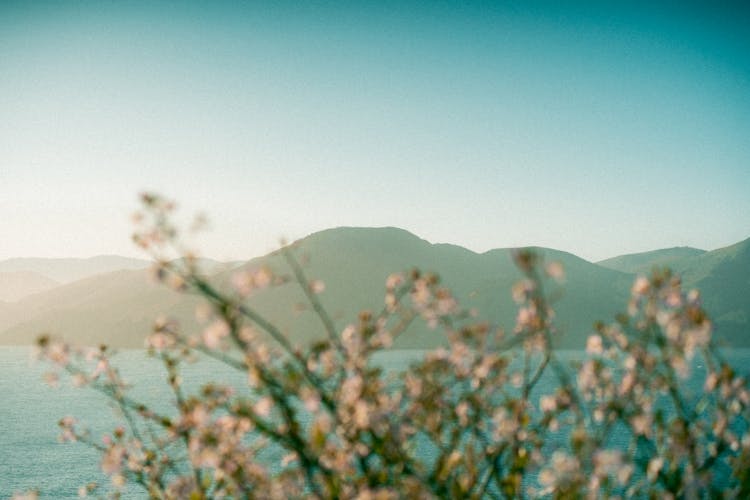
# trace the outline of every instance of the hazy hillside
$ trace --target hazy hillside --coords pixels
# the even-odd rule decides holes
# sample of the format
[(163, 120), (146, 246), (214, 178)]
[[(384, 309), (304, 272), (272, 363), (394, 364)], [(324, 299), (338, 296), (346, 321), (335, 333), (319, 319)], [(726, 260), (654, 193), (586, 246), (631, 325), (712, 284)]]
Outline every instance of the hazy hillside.
[(47, 277), (31, 271), (13, 271), (11, 272), (0, 272), (0, 301), (10, 302), (14, 302), (24, 297), (53, 288), (61, 283)]
[(32, 342), (38, 334), (44, 332), (62, 336), (77, 343), (88, 344), (106, 343), (118, 346), (142, 347), (144, 338), (149, 332), (155, 318), (161, 313), (168, 313), (186, 319), (191, 318), (196, 299), (178, 294), (149, 280), (147, 271), (139, 270), (108, 273), (77, 281), (27, 298), (0, 310), (0, 344), (23, 344)]
[[(12, 314), (13, 306), (5, 302), (0, 301), (0, 332), (2, 331), (13, 323), (10, 319)], [(1, 332), (0, 335), (0, 344), (3, 344), (2, 340), (3, 338)]]
[(105, 255), (89, 258), (14, 258), (0, 261), (0, 273), (21, 271), (34, 272), (61, 283), (66, 283), (103, 273), (125, 269), (143, 269), (149, 267), (150, 262), (142, 259), (136, 259), (110, 255)]
[(641, 274), (647, 274), (655, 267), (669, 267), (674, 268), (678, 263), (687, 258), (694, 257), (706, 253), (704, 250), (688, 247), (672, 247), (674, 248), (663, 249), (639, 253), (622, 255), (601, 261), (596, 263), (602, 266), (612, 269), (628, 273)]

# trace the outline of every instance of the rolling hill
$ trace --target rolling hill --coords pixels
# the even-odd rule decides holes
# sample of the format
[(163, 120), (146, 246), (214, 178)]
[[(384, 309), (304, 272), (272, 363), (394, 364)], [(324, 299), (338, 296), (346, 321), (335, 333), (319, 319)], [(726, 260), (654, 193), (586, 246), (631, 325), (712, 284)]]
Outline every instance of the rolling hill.
[(647, 274), (655, 267), (666, 267), (675, 268), (683, 260), (704, 254), (706, 251), (690, 247), (672, 247), (674, 248), (663, 249), (639, 253), (623, 255), (597, 262), (600, 265), (612, 269), (628, 273), (639, 274)]
[(682, 260), (674, 268), (681, 273), (686, 286), (700, 290), (707, 310), (715, 323), (717, 336), (731, 346), (750, 345), (750, 238), (736, 244)]
[(149, 332), (155, 318), (162, 312), (185, 318), (191, 318), (196, 299), (180, 295), (152, 281), (145, 270), (125, 270), (107, 273), (83, 279), (21, 300), (0, 311), (0, 344), (30, 344), (39, 333), (50, 333), (80, 344), (96, 344), (103, 343), (125, 347), (142, 347), (144, 338)]
[(687, 247), (681, 247), (621, 256), (599, 262), (600, 265), (616, 269), (646, 274), (655, 266), (668, 266), (681, 275), (685, 288), (697, 288), (702, 294), (705, 307), (709, 313), (715, 325), (717, 338), (722, 342), (732, 346), (750, 346), (750, 238), (730, 246), (710, 251), (699, 250)]

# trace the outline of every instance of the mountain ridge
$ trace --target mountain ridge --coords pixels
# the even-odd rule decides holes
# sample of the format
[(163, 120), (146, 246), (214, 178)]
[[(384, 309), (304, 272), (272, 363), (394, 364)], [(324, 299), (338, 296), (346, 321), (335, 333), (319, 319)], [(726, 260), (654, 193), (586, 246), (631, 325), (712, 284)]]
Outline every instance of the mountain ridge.
[[(362, 309), (377, 310), (383, 306), (384, 282), (389, 274), (414, 267), (438, 273), (463, 306), (479, 309), (479, 316), (496, 325), (512, 329), (517, 311), (509, 293), (512, 284), (521, 277), (512, 260), (512, 248), (492, 249), (481, 254), (455, 244), (431, 243), (403, 229), (391, 227), (371, 228), (345, 226), (316, 232), (291, 244), (310, 279), (323, 279), (327, 288), (320, 298), (334, 317), (337, 328), (343, 328)], [(92, 276), (22, 299), (16, 304), (0, 303), (0, 344), (30, 343), (42, 331), (59, 334), (80, 343), (106, 342), (123, 347), (141, 347), (154, 319), (161, 313), (177, 318), (188, 333), (199, 333), (200, 327), (194, 321), (195, 297), (177, 294), (163, 286), (148, 282), (146, 270), (137, 269)], [(561, 297), (556, 304), (557, 322), (564, 334), (557, 342), (560, 347), (581, 348), (595, 320), (610, 321), (614, 314), (625, 309), (634, 274), (590, 262), (569, 252), (534, 246), (548, 260), (559, 260), (567, 270)], [(750, 294), (750, 275), (746, 281), (735, 268), (750, 270), (750, 243), (749, 239), (734, 245), (677, 259), (688, 267), (678, 270), (688, 283), (706, 286), (707, 303), (711, 305), (719, 334), (736, 345), (750, 345), (750, 335), (746, 334), (750, 304), (740, 298)], [(304, 302), (304, 295), (291, 284), (267, 290), (252, 297), (250, 304), (274, 321), (297, 342), (307, 343), (323, 333), (310, 312), (295, 312), (296, 303)], [(289, 274), (279, 252), (247, 260), (244, 264), (231, 263), (215, 268), (210, 279), (227, 290), (234, 270), (268, 267), (280, 274)], [(419, 326), (397, 341), (396, 348), (428, 348), (441, 344), (435, 332)], [(734, 287), (735, 300), (725, 300), (727, 275), (741, 277)], [(711, 293), (717, 296), (715, 304), (708, 298)]]
[(83, 258), (50, 258), (28, 257), (17, 257), (6, 259), (0, 261), (0, 272), (9, 272), (26, 271), (36, 273), (63, 284), (71, 282), (90, 276), (120, 269), (143, 269), (150, 266), (151, 262), (147, 260), (124, 257), (116, 255), (98, 255), (93, 257)]
[(60, 285), (59, 282), (48, 277), (32, 271), (6, 271), (0, 273), (0, 301), (13, 303), (27, 296), (54, 288)]
[(605, 267), (635, 274), (646, 274), (651, 271), (654, 266), (666, 266), (671, 267), (684, 259), (708, 253), (704, 250), (686, 246), (678, 246), (635, 253), (619, 255), (614, 257), (595, 262)]

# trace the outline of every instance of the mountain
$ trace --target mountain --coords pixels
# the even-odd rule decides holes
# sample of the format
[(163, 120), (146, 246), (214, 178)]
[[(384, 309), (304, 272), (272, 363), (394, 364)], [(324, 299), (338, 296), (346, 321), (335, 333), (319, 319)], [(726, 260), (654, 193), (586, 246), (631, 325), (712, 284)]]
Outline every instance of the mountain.
[(29, 271), (13, 271), (11, 272), (0, 272), (0, 301), (10, 302), (14, 302), (24, 297), (56, 287), (60, 284), (56, 281), (37, 273)]
[[(327, 286), (319, 298), (330, 312), (339, 329), (356, 320), (356, 314), (363, 309), (378, 311), (383, 305), (385, 279), (390, 273), (418, 267), (423, 270), (439, 272), (443, 283), (450, 288), (463, 306), (478, 309), (479, 317), (512, 331), (516, 310), (509, 288), (521, 277), (512, 262), (511, 249), (500, 249), (478, 254), (459, 246), (429, 243), (404, 230), (393, 228), (337, 228), (316, 233), (294, 243), (295, 251), (306, 264), (305, 270), (310, 279), (322, 279)], [(177, 318), (188, 332), (198, 332), (193, 312), (197, 301), (196, 297), (181, 295), (149, 282), (144, 271), (118, 271), (68, 284), (22, 300), (8, 311), (0, 311), (0, 344), (29, 343), (39, 332), (50, 331), (80, 343), (105, 342), (120, 346), (141, 347), (154, 318), (161, 312)], [(556, 345), (574, 348), (582, 347), (594, 321), (598, 319), (607, 320), (625, 307), (632, 276), (591, 263), (567, 253), (546, 249), (537, 249), (550, 260), (559, 260), (567, 270), (567, 280), (563, 288), (548, 286), (563, 290), (555, 304), (561, 332)], [(273, 321), (296, 342), (307, 342), (322, 335), (322, 328), (312, 312), (294, 312), (305, 297), (295, 284), (288, 284), (264, 290), (251, 297), (250, 304)], [(405, 348), (430, 348), (445, 342), (441, 334), (418, 323), (398, 340), (395, 346)], [(248, 262), (241, 267), (248, 269), (267, 267), (281, 274), (290, 274), (281, 256), (275, 253)], [(211, 276), (214, 282), (226, 286), (233, 271), (223, 270)]]
[[(307, 262), (306, 272), (311, 279), (321, 279), (327, 286), (319, 298), (342, 328), (347, 322), (355, 322), (357, 312), (363, 309), (378, 311), (383, 307), (384, 284), (388, 274), (417, 267), (424, 271), (438, 271), (443, 284), (452, 290), (462, 307), (477, 309), (480, 318), (505, 327), (507, 332), (512, 332), (517, 311), (511, 296), (511, 287), (521, 276), (512, 261), (511, 249), (500, 249), (478, 254), (459, 246), (443, 244), (432, 244), (406, 231), (395, 228), (337, 228), (313, 234), (297, 243), (299, 255)], [(555, 307), (561, 332), (556, 345), (571, 348), (582, 347), (594, 321), (608, 318), (625, 308), (632, 280), (630, 275), (603, 268), (567, 253), (548, 249), (536, 249), (549, 260), (558, 260), (569, 270), (567, 283), (562, 287), (549, 285), (551, 290), (562, 291)], [(304, 295), (292, 285), (269, 290), (255, 297), (251, 303), (270, 316), (300, 342), (322, 335), (322, 330), (310, 313), (290, 314), (290, 304), (304, 303)], [(401, 348), (421, 348), (434, 347), (445, 341), (438, 332), (417, 324), (394, 345)], [(252, 261), (244, 267), (253, 269), (264, 265), (275, 270), (283, 270), (285, 266), (277, 254)]]
[(67, 283), (95, 275), (123, 269), (144, 269), (150, 266), (150, 261), (111, 255), (105, 255), (88, 258), (13, 258), (0, 261), (0, 273), (23, 271), (37, 273), (60, 283)]
[(655, 267), (667, 267), (674, 268), (684, 259), (695, 257), (706, 253), (706, 251), (690, 247), (675, 247), (639, 253), (622, 255), (597, 262), (597, 264), (611, 269), (634, 274), (647, 274)]
[(150, 330), (155, 318), (163, 312), (189, 320), (196, 303), (196, 298), (181, 295), (153, 282), (146, 270), (121, 270), (90, 277), (31, 296), (0, 309), (0, 344), (31, 344), (40, 333), (49, 333), (63, 337), (75, 343), (91, 345), (102, 343), (124, 347), (143, 347), (143, 340)]
[[(355, 320), (360, 309), (379, 311), (383, 306), (385, 280), (389, 274), (414, 268), (438, 272), (444, 285), (451, 289), (462, 306), (477, 309), (479, 317), (512, 333), (516, 311), (509, 289), (521, 276), (512, 261), (512, 249), (496, 249), (480, 254), (455, 245), (430, 243), (398, 228), (353, 228), (345, 227), (316, 232), (292, 245), (309, 278), (323, 280), (326, 290), (319, 296), (339, 330)], [(694, 249), (676, 248), (610, 259), (603, 263), (623, 266), (626, 272), (590, 262), (558, 250), (535, 248), (548, 261), (559, 261), (566, 269), (566, 280), (561, 286), (547, 280), (545, 287), (552, 297), (559, 329), (555, 345), (566, 348), (582, 348), (595, 320), (609, 321), (626, 306), (635, 270), (669, 263), (680, 273), (686, 286), (700, 288), (720, 338), (733, 346), (750, 346), (750, 239), (709, 253)], [(106, 343), (123, 347), (141, 347), (154, 319), (162, 313), (178, 320), (186, 333), (199, 333), (201, 326), (194, 320), (198, 297), (177, 293), (150, 281), (146, 270), (136, 269), (100, 274), (31, 295), (13, 303), (0, 302), (0, 344), (29, 344), (40, 332), (51, 332), (78, 343)], [(296, 284), (289, 283), (257, 292), (248, 299), (250, 306), (278, 325), (295, 342), (305, 343), (324, 335), (320, 322), (312, 313), (297, 306), (305, 303), (305, 296)], [(280, 253), (273, 253), (244, 263), (220, 265), (206, 260), (205, 272), (216, 285), (227, 290), (234, 271), (268, 268), (280, 275), (292, 276)], [(418, 322), (396, 341), (395, 348), (432, 348), (444, 342), (442, 334)]]
[(715, 323), (717, 336), (731, 346), (750, 346), (750, 238), (736, 244), (682, 260), (674, 268), (681, 273), (686, 286), (700, 290), (706, 309)]
[(714, 322), (717, 338), (722, 343), (733, 346), (750, 346), (750, 238), (730, 246), (711, 251), (705, 251), (687, 247), (680, 247), (635, 254), (625, 255), (599, 262), (603, 266), (635, 273), (646, 274), (655, 266), (667, 266), (680, 273), (685, 287), (698, 289), (702, 295), (705, 307)]

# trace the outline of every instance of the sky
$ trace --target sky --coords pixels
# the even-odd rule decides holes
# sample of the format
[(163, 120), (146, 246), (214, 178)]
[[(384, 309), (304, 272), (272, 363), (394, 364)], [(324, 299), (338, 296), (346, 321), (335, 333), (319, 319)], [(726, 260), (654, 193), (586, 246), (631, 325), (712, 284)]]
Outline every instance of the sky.
[(322, 229), (339, 226), (399, 226), (433, 242), (455, 243), (479, 252), (493, 248), (536, 245), (565, 250), (594, 261), (621, 254), (684, 245), (712, 250), (750, 237), (750, 8), (739, 3), (713, 2), (252, 2), (3, 2), (0, 9), (0, 257), (83, 257), (101, 254), (141, 255), (129, 240), (140, 191), (157, 191), (178, 202), (181, 214), (207, 213), (212, 229), (197, 241), (204, 255), (220, 259), (246, 259), (276, 249), (280, 238), (292, 240)]

